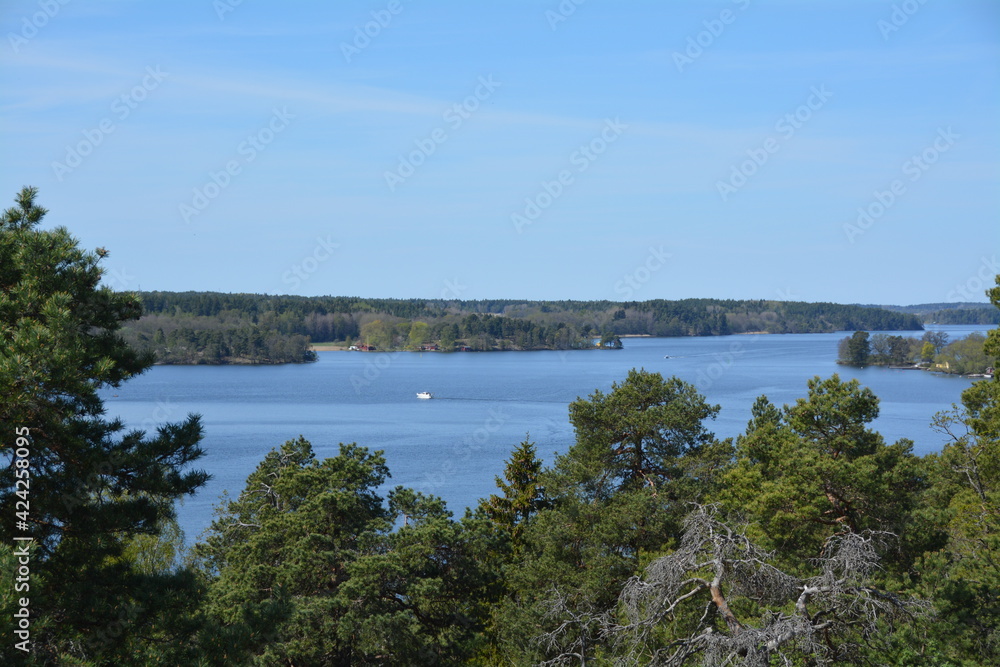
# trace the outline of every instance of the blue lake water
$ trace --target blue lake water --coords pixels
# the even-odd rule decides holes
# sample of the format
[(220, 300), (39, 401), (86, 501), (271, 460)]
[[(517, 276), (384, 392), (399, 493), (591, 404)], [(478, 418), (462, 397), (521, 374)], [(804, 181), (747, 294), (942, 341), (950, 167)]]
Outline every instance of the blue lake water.
[[(917, 371), (841, 367), (835, 363), (838, 342), (847, 332), (832, 334), (748, 335), (717, 337), (625, 339), (625, 350), (464, 353), (377, 353), (321, 352), (315, 364), (274, 366), (157, 366), (118, 389), (103, 392), (109, 416), (121, 416), (128, 426), (146, 429), (196, 413), (203, 415), (205, 456), (200, 463), (214, 478), (179, 509), (180, 522), (190, 543), (208, 526), (223, 489), (237, 496), (246, 478), (269, 450), (301, 434), (311, 441), (319, 458), (336, 455), (339, 442), (355, 442), (368, 448), (384, 450), (392, 476), (383, 492), (399, 484), (442, 496), (457, 515), (496, 489), (494, 482), (512, 448), (529, 433), (547, 463), (570, 446), (574, 436), (568, 420), (568, 404), (599, 389), (606, 391), (635, 367), (677, 376), (695, 385), (710, 402), (721, 405), (719, 417), (708, 426), (720, 437), (735, 436), (744, 430), (754, 400), (763, 393), (779, 406), (805, 396), (807, 379), (837, 373), (871, 388), (881, 400), (881, 413), (874, 426), (889, 442), (909, 437), (918, 455), (939, 450), (945, 438), (928, 427), (933, 415), (959, 401), (961, 393), (972, 380)], [(956, 339), (984, 327), (938, 326)], [(417, 391), (433, 391), (434, 400), (416, 399)]]

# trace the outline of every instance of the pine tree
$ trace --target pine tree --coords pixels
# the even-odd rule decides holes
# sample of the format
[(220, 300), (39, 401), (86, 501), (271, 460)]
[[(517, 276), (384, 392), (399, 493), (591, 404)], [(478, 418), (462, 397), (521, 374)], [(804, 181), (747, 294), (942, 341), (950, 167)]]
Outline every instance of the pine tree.
[[(152, 437), (126, 427), (119, 419), (105, 419), (100, 389), (117, 386), (147, 369), (153, 359), (130, 348), (118, 333), (123, 322), (140, 317), (139, 297), (100, 286), (104, 248), (86, 253), (65, 228), (38, 229), (47, 210), (35, 205), (36, 188), (25, 187), (16, 198), (17, 206), (6, 211), (0, 219), (0, 423), (3, 427), (0, 452), (5, 464), (0, 472), (0, 544), (11, 545), (15, 536), (31, 536), (29, 591), (31, 658), (39, 662), (82, 660), (113, 663), (129, 653), (137, 628), (143, 627), (143, 644), (155, 644), (161, 638), (153, 621), (174, 603), (168, 600), (191, 582), (181, 573), (145, 573), (130, 556), (137, 535), (155, 536), (174, 519), (174, 500), (201, 487), (208, 475), (184, 469), (202, 455), (200, 422), (196, 416), (160, 427)], [(4, 642), (2, 662), (12, 655), (26, 657)], [(23, 507), (23, 524), (8, 521)], [(12, 616), (4, 613), (5, 631)]]
[(755, 536), (765, 548), (775, 549), (787, 559), (791, 568), (816, 554), (831, 535), (866, 530), (887, 530), (903, 536), (917, 494), (924, 488), (919, 461), (912, 453), (912, 442), (903, 439), (891, 445), (867, 426), (878, 416), (879, 400), (869, 389), (860, 387), (858, 380), (842, 381), (835, 375), (826, 379), (815, 377), (808, 382), (808, 397), (780, 410), (762, 396), (756, 401), (746, 433), (738, 438), (736, 464), (727, 474), (719, 495), (731, 509), (741, 511), (754, 522)]

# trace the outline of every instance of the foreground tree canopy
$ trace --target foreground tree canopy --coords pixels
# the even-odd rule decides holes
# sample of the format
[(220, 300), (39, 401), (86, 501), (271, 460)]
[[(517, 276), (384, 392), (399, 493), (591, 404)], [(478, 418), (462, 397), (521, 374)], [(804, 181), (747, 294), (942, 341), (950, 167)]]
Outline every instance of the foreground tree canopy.
[[(142, 314), (137, 297), (100, 287), (102, 250), (84, 252), (65, 229), (39, 230), (46, 211), (35, 204), (35, 190), (26, 187), (0, 220), (0, 422), (4, 427), (0, 481), (0, 553), (6, 554), (2, 617), (4, 662), (23, 658), (10, 641), (19, 622), (13, 617), (21, 597), (30, 599), (32, 656), (39, 662), (127, 661), (142, 644), (155, 654), (160, 643), (169, 643), (178, 598), (192, 595), (193, 577), (168, 563), (151, 571), (130, 554), (137, 540), (155, 543), (173, 521), (175, 500), (198, 489), (207, 475), (186, 468), (200, 457), (201, 425), (196, 415), (148, 434), (126, 428), (122, 421), (105, 419), (99, 389), (117, 386), (145, 370), (153, 359), (130, 348), (120, 337), (120, 326)], [(15, 562), (10, 551), (14, 536), (30, 536), (30, 587), (10, 590)], [(15, 435), (23, 436), (27, 457), (15, 457)], [(24, 512), (22, 525), (13, 522), (17, 511)]]
[[(84, 252), (65, 229), (43, 230), (34, 190), (24, 189), (0, 222), (0, 411), (2, 422), (0, 569), (7, 584), (0, 589), (3, 664), (128, 665), (993, 665), (1000, 658), (1000, 380), (978, 381), (962, 395), (962, 405), (933, 423), (950, 441), (940, 453), (917, 457), (907, 439), (888, 444), (873, 427), (880, 400), (856, 381), (816, 377), (803, 383), (803, 399), (781, 407), (759, 396), (746, 429), (734, 440), (718, 440), (710, 429), (718, 409), (684, 380), (636, 369), (611, 387), (569, 404), (576, 442), (547, 467), (530, 436), (514, 448), (494, 492), (457, 520), (440, 499), (398, 486), (386, 492), (390, 472), (382, 452), (344, 443), (335, 456), (321, 460), (301, 435), (266, 454), (237, 495), (222, 500), (209, 532), (184, 555), (173, 504), (206, 481), (192, 466), (200, 456), (201, 425), (195, 415), (145, 434), (105, 417), (98, 392), (142, 373), (153, 360), (123, 341), (120, 328), (142, 312), (137, 297), (100, 287), (102, 250)], [(994, 330), (983, 343), (983, 354), (1000, 358), (1000, 335)], [(30, 537), (29, 556), (21, 556), (15, 537)], [(1000, 286), (989, 297), (1000, 307)]]

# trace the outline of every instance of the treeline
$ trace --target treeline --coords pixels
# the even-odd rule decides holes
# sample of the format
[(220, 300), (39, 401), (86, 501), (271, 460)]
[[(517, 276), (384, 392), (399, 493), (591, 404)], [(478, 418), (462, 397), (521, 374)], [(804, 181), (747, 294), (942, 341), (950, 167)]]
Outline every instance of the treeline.
[(959, 325), (963, 324), (976, 325), (993, 325), (1000, 324), (1000, 312), (987, 303), (967, 302), (942, 302), (940, 303), (920, 304), (908, 306), (900, 306), (890, 305), (881, 307), (889, 310), (916, 315), (923, 323)]
[[(910, 315), (876, 308), (828, 303), (812, 303), (763, 300), (736, 300), (688, 299), (680, 301), (656, 300), (624, 304), (612, 313), (612, 330), (617, 334), (647, 334), (656, 336), (719, 335), (754, 332), (779, 333), (825, 333), (853, 329), (882, 330), (922, 330), (920, 320)], [(861, 322), (869, 323), (863, 327), (855, 326)]]
[[(703, 336), (753, 332), (784, 333), (809, 333), (856, 329), (879, 330), (921, 330), (917, 317), (875, 308), (825, 303), (697, 299), (676, 301), (656, 300), (626, 303), (569, 301), (369, 299), (346, 297), (306, 297), (198, 292), (145, 292), (140, 294), (146, 315), (132, 328), (138, 333), (134, 338), (161, 356), (169, 353), (152, 338), (162, 328), (166, 337), (173, 329), (244, 329), (253, 325), (282, 337), (307, 336), (311, 342), (358, 343), (384, 349), (417, 349), (424, 344), (435, 344), (441, 349), (509, 350), (592, 348), (592, 341), (604, 335)], [(205, 352), (199, 347), (193, 356), (208, 360), (220, 358), (214, 348)], [(296, 344), (288, 342), (284, 347), (294, 348)]]
[(142, 318), (124, 331), (124, 338), (137, 349), (154, 354), (159, 364), (262, 364), (303, 363), (317, 360), (316, 354), (310, 348), (309, 337), (297, 334), (284, 334), (262, 325), (243, 322), (225, 324), (212, 317), (178, 318), (151, 316)]
[(890, 366), (916, 366), (930, 370), (952, 374), (984, 374), (993, 370), (995, 361), (988, 356), (984, 348), (986, 337), (979, 333), (972, 333), (964, 338), (949, 342), (949, 335), (944, 332), (926, 332), (921, 339), (896, 335), (872, 334), (862, 330), (840, 341), (838, 347), (838, 363), (857, 366), (875, 365)]
[(451, 352), (457, 349), (476, 351), (564, 349), (583, 349), (596, 347), (592, 339), (580, 333), (577, 329), (562, 322), (551, 325), (538, 324), (529, 320), (502, 316), (469, 314), (454, 322), (440, 320), (433, 324), (394, 318), (379, 319), (369, 322), (361, 327), (358, 340), (369, 349), (384, 350), (406, 349), (412, 351), (426, 349)]
[(928, 323), (945, 324), (992, 325), (1000, 325), (1000, 312), (993, 308), (985, 308), (971, 309), (952, 309), (932, 311), (921, 316), (923, 321)]

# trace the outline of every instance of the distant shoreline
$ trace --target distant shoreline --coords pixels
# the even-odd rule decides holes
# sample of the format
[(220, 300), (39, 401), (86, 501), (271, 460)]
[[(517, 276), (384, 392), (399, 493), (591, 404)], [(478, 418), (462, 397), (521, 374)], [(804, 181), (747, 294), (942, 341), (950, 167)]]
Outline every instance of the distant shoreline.
[[(319, 352), (338, 351), (336, 352), (351, 351), (348, 346), (342, 344), (326, 343), (310, 344), (309, 349), (314, 352)], [(553, 348), (521, 350), (476, 350), (476, 352), (526, 352), (549, 351), (586, 350), (600, 350), (605, 348), (594, 346), (595, 347), (571, 348), (562, 349), (560, 348)], [(444, 353), (440, 350), (417, 350), (395, 349), (382, 350), (377, 349), (372, 351), (360, 350), (354, 350), (354, 351), (370, 353), (395, 353), (399, 352), (420, 353), (428, 352), (431, 353)]]

